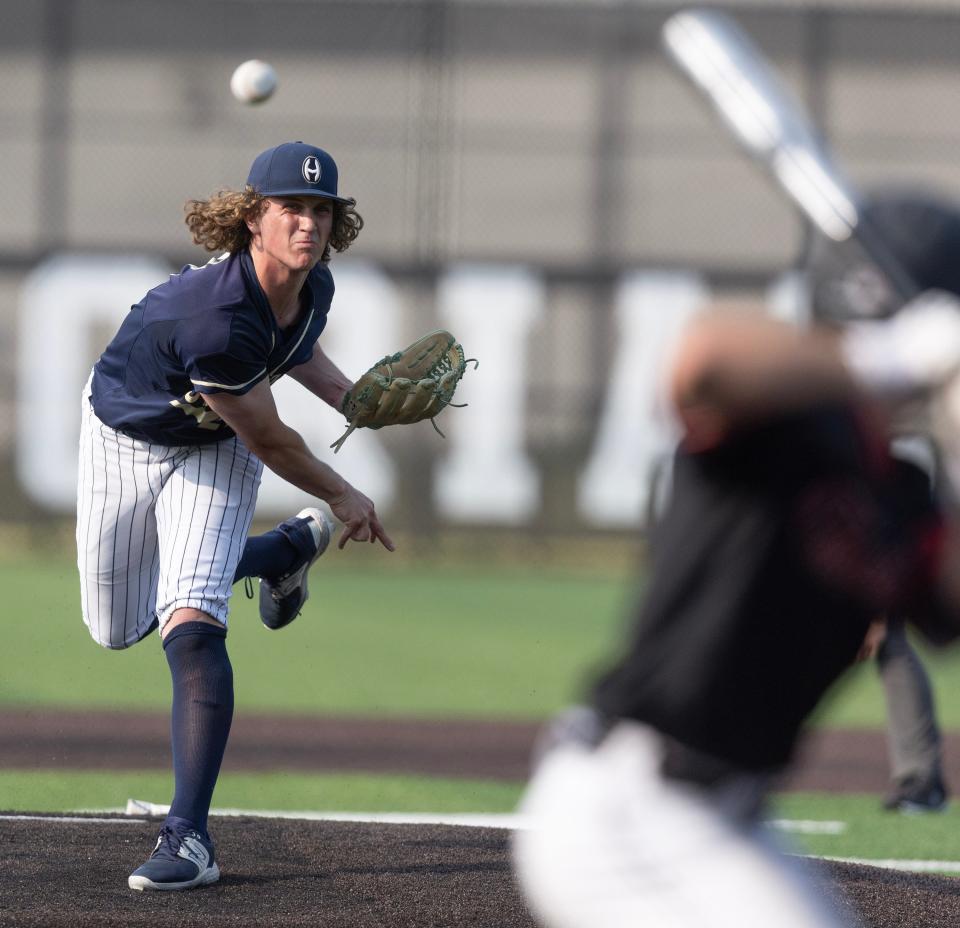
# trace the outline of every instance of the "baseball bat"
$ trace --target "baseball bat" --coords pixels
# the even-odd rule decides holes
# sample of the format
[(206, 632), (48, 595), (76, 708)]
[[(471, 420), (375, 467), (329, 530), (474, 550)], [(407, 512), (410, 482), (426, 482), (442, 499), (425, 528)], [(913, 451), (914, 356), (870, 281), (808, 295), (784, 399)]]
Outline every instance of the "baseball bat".
[(691, 9), (669, 16), (662, 30), (663, 45), (672, 60), (714, 108), (724, 125), (747, 153), (770, 174), (776, 184), (821, 233), (841, 247), (855, 250), (860, 258), (868, 260), (887, 281), (893, 293), (904, 303), (920, 290), (863, 212), (863, 199), (838, 168), (802, 106), (792, 96), (770, 62), (732, 17), (717, 10)]

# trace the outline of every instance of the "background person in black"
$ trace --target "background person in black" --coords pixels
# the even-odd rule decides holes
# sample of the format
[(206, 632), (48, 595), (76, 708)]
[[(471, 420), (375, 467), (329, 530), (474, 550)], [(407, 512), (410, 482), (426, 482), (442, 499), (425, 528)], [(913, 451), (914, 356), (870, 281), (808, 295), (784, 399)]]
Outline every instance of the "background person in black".
[[(902, 616), (882, 616), (872, 625), (860, 655), (862, 659), (875, 658), (885, 698), (891, 786), (883, 804), (889, 809), (911, 813), (944, 810), (949, 793), (943, 772), (942, 744), (931, 683), (920, 657), (910, 641)], [(921, 288), (937, 288), (960, 296), (960, 208), (944, 195), (930, 190), (904, 189), (872, 192), (867, 217), (890, 244), (904, 268)], [(852, 262), (823, 238), (812, 235), (804, 263), (810, 286), (810, 309), (814, 322), (840, 328), (853, 320), (878, 317), (890, 313), (894, 298), (881, 277), (867, 264)], [(893, 453), (905, 469), (914, 468), (918, 487), (938, 481), (938, 453), (930, 439), (928, 425), (914, 409), (912, 414), (898, 416), (894, 424)]]
[(728, 313), (703, 317), (685, 335), (671, 371), (670, 392), (685, 433), (674, 471), (674, 490), (656, 537), (649, 583), (623, 654), (594, 688), (591, 715), (577, 738), (565, 738), (545, 750), (522, 805), (532, 824), (515, 837), (517, 875), (533, 911), (551, 928), (611, 928), (628, 925), (817, 928), (839, 924), (784, 856), (773, 852), (759, 821), (766, 791), (793, 756), (801, 725), (830, 686), (855, 659), (871, 621), (880, 614), (903, 614), (938, 641), (960, 632), (960, 604), (952, 527), (913, 471), (899, 467), (889, 454), (887, 404), (948, 381), (960, 365), (960, 316), (955, 303), (929, 294), (885, 323), (843, 333), (798, 330), (769, 319)]

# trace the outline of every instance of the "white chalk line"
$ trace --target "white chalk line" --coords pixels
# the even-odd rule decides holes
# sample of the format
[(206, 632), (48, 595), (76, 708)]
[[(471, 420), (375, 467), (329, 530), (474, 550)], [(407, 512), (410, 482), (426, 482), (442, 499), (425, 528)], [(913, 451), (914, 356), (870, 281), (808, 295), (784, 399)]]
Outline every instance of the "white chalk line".
[(824, 834), (833, 835), (845, 833), (847, 826), (844, 821), (815, 820), (771, 819), (766, 821), (766, 825), (780, 831), (802, 834)]
[[(261, 817), (315, 821), (340, 821), (379, 824), (428, 824), (515, 829), (526, 827), (524, 816), (516, 814), (371, 813), (230, 809), (213, 809), (210, 816), (236, 816)], [(76, 815), (72, 816), (0, 814), (0, 821), (11, 820), (45, 822), (132, 824), (148, 824), (150, 819), (165, 815), (169, 810), (169, 806), (131, 799), (125, 808), (90, 810), (101, 813), (122, 813), (122, 817), (108, 818)], [(939, 860), (879, 859), (810, 855), (828, 861), (921, 873), (960, 873), (960, 861)], [(847, 827), (844, 822), (832, 821), (775, 819), (766, 823), (777, 829), (798, 833), (840, 834)]]
[[(471, 813), (431, 813), (401, 812), (383, 813), (300, 810), (259, 810), (228, 808), (214, 808), (209, 815), (235, 817), (239, 816), (305, 820), (312, 821), (337, 821), (391, 824), (426, 824), (502, 828), (512, 830), (528, 827), (523, 816), (515, 813), (495, 814)], [(169, 811), (170, 806), (131, 798), (124, 808), (88, 810), (90, 814), (118, 813), (125, 815), (124, 819), (83, 818), (66, 816), (0, 816), (4, 819), (67, 821), (134, 821), (144, 822), (149, 818), (165, 816)], [(776, 819), (768, 821), (769, 826), (782, 831), (805, 834), (840, 834), (846, 829), (846, 823), (839, 821), (827, 821)]]
[[(100, 823), (123, 824), (147, 824), (149, 820), (144, 818), (135, 818), (121, 817), (108, 818), (88, 816), (74, 816), (11, 814), (0, 814), (0, 821), (28, 821), (70, 823)], [(124, 810), (96, 810), (100, 812), (114, 811), (120, 813)]]
[[(462, 813), (452, 814), (430, 813), (365, 813), (298, 811), (289, 812), (269, 811), (255, 811), (239, 809), (211, 810), (211, 815), (222, 815), (235, 816), (252, 815), (265, 817), (398, 824), (430, 824), (515, 829), (527, 827), (523, 816), (516, 814), (498, 814)], [(846, 823), (841, 821), (824, 821), (776, 819), (766, 822), (769, 826), (781, 831), (805, 834), (839, 834), (846, 830)], [(126, 815), (166, 816), (169, 806), (136, 799), (127, 799)]]
[(818, 859), (836, 862), (862, 865), (886, 869), (891, 869), (925, 873), (930, 872), (960, 872), (960, 861), (916, 860), (876, 859), (826, 856), (822, 856)]
[[(316, 821), (341, 821), (386, 824), (428, 824), (515, 829), (524, 827), (523, 817), (515, 814), (451, 813), (426, 813), (406, 812), (390, 813), (344, 812), (301, 810), (291, 811), (220, 808), (211, 810), (210, 816), (245, 816)], [(158, 804), (143, 800), (128, 799), (125, 811), (127, 815), (158, 817), (166, 815), (169, 811), (169, 805)]]

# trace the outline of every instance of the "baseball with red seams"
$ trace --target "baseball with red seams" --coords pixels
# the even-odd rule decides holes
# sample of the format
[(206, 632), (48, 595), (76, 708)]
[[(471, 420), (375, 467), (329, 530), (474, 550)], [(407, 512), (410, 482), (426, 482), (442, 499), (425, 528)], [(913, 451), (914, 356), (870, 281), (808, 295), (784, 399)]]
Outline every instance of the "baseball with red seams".
[(268, 63), (258, 59), (252, 59), (244, 62), (237, 67), (230, 80), (230, 88), (233, 95), (236, 99), (246, 104), (254, 104), (261, 103), (270, 98), (277, 86), (277, 77), (274, 68)]

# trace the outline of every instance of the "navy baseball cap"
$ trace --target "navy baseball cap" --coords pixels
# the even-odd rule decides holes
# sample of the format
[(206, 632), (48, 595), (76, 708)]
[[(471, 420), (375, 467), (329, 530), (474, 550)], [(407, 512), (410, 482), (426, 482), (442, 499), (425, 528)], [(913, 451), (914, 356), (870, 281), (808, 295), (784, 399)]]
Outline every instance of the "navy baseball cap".
[(298, 141), (283, 143), (258, 155), (250, 168), (247, 183), (256, 192), (264, 196), (312, 196), (323, 197), (342, 202), (352, 202), (346, 198), (338, 195), (338, 170), (335, 162), (329, 153), (315, 146)]
[[(864, 215), (900, 263), (903, 269), (921, 290), (938, 288), (960, 296), (960, 207), (950, 199), (928, 190), (896, 189), (872, 192), (863, 208)], [(810, 279), (811, 307), (814, 318), (824, 322), (841, 324), (858, 319), (890, 317), (899, 309), (901, 303), (880, 275), (868, 263), (849, 260), (845, 250), (819, 236), (814, 236), (805, 260)]]

